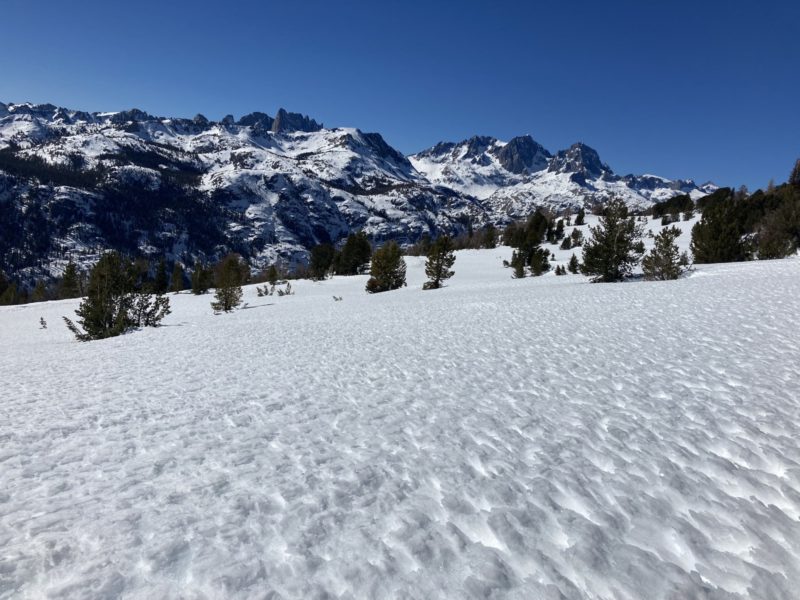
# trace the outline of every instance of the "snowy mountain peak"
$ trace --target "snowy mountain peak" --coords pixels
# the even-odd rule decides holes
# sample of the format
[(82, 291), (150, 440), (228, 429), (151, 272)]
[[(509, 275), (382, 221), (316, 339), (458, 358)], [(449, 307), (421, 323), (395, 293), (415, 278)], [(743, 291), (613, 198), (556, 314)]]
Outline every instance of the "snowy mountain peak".
[(507, 144), (497, 148), (493, 152), (503, 167), (508, 171), (515, 174), (530, 173), (547, 169), (551, 155), (543, 146), (534, 141), (530, 135), (525, 135), (512, 138)]
[(323, 130), (323, 125), (319, 123), (307, 116), (299, 113), (291, 113), (280, 107), (272, 125), (272, 133), (279, 133), (302, 132), (313, 132)]
[(610, 167), (601, 161), (597, 151), (585, 144), (579, 142), (572, 145), (569, 149), (560, 151), (553, 158), (548, 168), (548, 172), (559, 173), (568, 173), (576, 175), (575, 181), (613, 177), (613, 172)]

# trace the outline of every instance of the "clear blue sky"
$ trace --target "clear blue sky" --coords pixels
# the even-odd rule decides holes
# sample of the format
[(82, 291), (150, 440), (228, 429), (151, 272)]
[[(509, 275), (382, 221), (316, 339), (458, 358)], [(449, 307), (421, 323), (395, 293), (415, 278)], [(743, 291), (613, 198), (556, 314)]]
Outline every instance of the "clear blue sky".
[(306, 113), (330, 126), (353, 126), (382, 133), (389, 143), (408, 154), (443, 140), (459, 140), (477, 133), (506, 139), (527, 132), (553, 152), (580, 140), (594, 147), (617, 173), (649, 173), (761, 188), (771, 179), (785, 181), (800, 150), (800, 1), (635, 1), (585, 2), (384, 0), (279, 2), (232, 0), (225, 2), (165, 0), (132, 2), (0, 0), (2, 27), (0, 62), (0, 100), (44, 102), (92, 111), (139, 108), (161, 116), (192, 116), (199, 112), (213, 119), (260, 110), (273, 115), (279, 107)]

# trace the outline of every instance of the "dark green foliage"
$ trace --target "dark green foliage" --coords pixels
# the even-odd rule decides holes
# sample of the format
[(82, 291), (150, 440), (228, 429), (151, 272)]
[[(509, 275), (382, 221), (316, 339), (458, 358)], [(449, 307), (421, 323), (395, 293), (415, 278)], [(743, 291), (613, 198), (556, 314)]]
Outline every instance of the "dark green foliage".
[(576, 226), (580, 226), (584, 225), (585, 221), (585, 211), (583, 207), (581, 207), (578, 212), (575, 219), (575, 224)]
[(425, 273), (429, 280), (423, 286), (423, 290), (442, 288), (442, 282), (452, 276), (454, 272), (450, 270), (456, 259), (453, 249), (453, 244), (451, 240), (448, 236), (441, 236), (432, 244), (429, 250), (425, 267)]
[(242, 291), (241, 285), (246, 281), (248, 271), (247, 266), (238, 254), (227, 254), (217, 265), (215, 269), (215, 301), (210, 304), (214, 311), (230, 312), (241, 303)]
[(789, 185), (796, 187), (800, 187), (800, 158), (795, 163), (791, 173), (788, 181)]
[(531, 271), (532, 276), (539, 276), (550, 270), (550, 265), (549, 260), (550, 252), (540, 247), (536, 247), (531, 250), (528, 261)]
[(565, 236), (562, 241), (560, 248), (561, 250), (571, 249), (572, 245), (571, 241), (571, 237), (567, 236)]
[(525, 268), (526, 264), (526, 257), (522, 252), (514, 251), (511, 258), (510, 265), (513, 270), (512, 274), (512, 278), (518, 279), (526, 276)]
[(697, 202), (702, 211), (702, 218), (692, 229), (692, 249), (696, 263), (727, 262), (749, 260), (757, 253), (759, 258), (780, 258), (793, 253), (800, 243), (800, 188), (787, 184), (771, 188), (766, 193), (760, 190), (748, 196), (744, 191), (733, 192), (730, 188), (723, 188)]
[(620, 281), (629, 275), (632, 269), (639, 261), (644, 250), (641, 240), (642, 228), (633, 217), (629, 217), (627, 207), (621, 199), (613, 199), (607, 203), (599, 222), (598, 226), (589, 228), (592, 238), (584, 244), (582, 272), (593, 277), (592, 282), (611, 282)]
[(672, 220), (678, 220), (675, 216), (680, 213), (693, 210), (695, 205), (690, 195), (679, 195), (657, 203), (653, 205), (652, 210), (653, 218), (657, 219), (667, 215), (673, 215)]
[(372, 257), (371, 266), (371, 276), (366, 285), (366, 291), (370, 293), (378, 293), (396, 289), (406, 285), (406, 265), (397, 242), (391, 241), (375, 251)]
[(194, 295), (201, 295), (207, 293), (210, 288), (214, 285), (214, 271), (199, 261), (196, 261), (191, 278), (191, 290)]
[(76, 265), (71, 260), (67, 265), (63, 276), (60, 282), (58, 292), (59, 299), (76, 298), (80, 296), (80, 284)]
[(566, 268), (562, 265), (557, 265), (555, 269), (555, 275), (560, 276), (566, 275), (567, 273)]
[(310, 252), (309, 268), (309, 272), (311, 279), (320, 280), (325, 278), (334, 261), (335, 253), (335, 248), (330, 244), (318, 244), (312, 248)]
[(357, 275), (369, 261), (372, 254), (372, 247), (364, 231), (356, 233), (350, 234), (342, 248), (336, 255), (333, 264), (333, 268), (336, 275)]
[(485, 227), (483, 234), (483, 247), (489, 249), (495, 248), (497, 244), (497, 232), (495, 226), (490, 223)]
[(173, 268), (171, 279), (170, 290), (175, 293), (179, 293), (185, 289), (184, 272), (183, 266), (178, 262), (176, 261)]
[(272, 286), (276, 285), (279, 278), (279, 273), (277, 267), (271, 264), (267, 271), (267, 277), (266, 281)]
[(169, 288), (169, 280), (165, 261), (162, 257), (157, 266), (152, 285), (153, 292), (157, 294), (165, 294)]
[(578, 274), (580, 269), (580, 264), (575, 254), (573, 253), (568, 263), (567, 268), (571, 274)]
[(583, 234), (581, 230), (576, 228), (572, 230), (571, 237), (571, 247), (578, 247), (582, 245), (584, 238)]
[(673, 226), (663, 229), (655, 238), (655, 247), (641, 260), (645, 279), (650, 280), (671, 280), (678, 279), (688, 264), (688, 258), (685, 253), (681, 255), (675, 242), (682, 232), (679, 228)]
[(555, 239), (558, 240), (562, 239), (564, 236), (564, 221), (563, 219), (559, 219), (556, 224), (555, 233)]
[(64, 321), (79, 341), (102, 339), (119, 335), (134, 327), (158, 326), (162, 318), (170, 312), (168, 299), (161, 296), (155, 297), (136, 287), (137, 268), (132, 263), (115, 252), (108, 252), (102, 256), (90, 273), (87, 295), (76, 311), (79, 318), (77, 325), (65, 316)]
[(44, 281), (38, 280), (31, 296), (31, 302), (40, 302), (48, 300), (48, 294), (46, 285)]
[(19, 303), (20, 299), (20, 294), (18, 290), (17, 284), (14, 282), (10, 282), (5, 288), (2, 294), (0, 294), (0, 305), (11, 305)]

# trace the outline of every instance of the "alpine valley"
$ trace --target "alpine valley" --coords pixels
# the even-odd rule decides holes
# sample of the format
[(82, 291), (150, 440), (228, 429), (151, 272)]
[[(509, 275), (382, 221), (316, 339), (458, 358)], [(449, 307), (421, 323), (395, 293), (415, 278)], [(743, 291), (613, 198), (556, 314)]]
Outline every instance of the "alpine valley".
[(391, 238), (406, 246), (425, 234), (458, 233), (491, 223), (499, 226), (531, 214), (538, 206), (557, 211), (582, 207), (589, 209), (613, 197), (621, 197), (634, 209), (684, 193), (697, 198), (714, 191), (717, 186), (648, 175), (616, 175), (591, 147), (579, 143), (553, 154), (526, 135), (505, 142), (480, 135), (458, 143), (442, 143), (409, 157), (392, 148), (379, 133), (366, 133), (354, 128), (328, 128), (306, 116), (280, 109), (274, 117), (258, 112), (236, 119), (230, 115), (215, 123), (198, 114), (194, 119), (154, 117), (138, 109), (111, 113), (90, 113), (46, 105), (0, 103), (0, 269), (23, 279), (60, 275), (67, 260), (91, 265), (103, 250), (114, 249), (134, 255), (165, 256), (191, 265), (195, 259), (212, 260), (231, 250), (242, 254), (254, 270), (279, 262), (288, 266), (304, 263), (312, 246), (319, 243), (338, 243), (353, 231), (363, 230), (377, 245)]

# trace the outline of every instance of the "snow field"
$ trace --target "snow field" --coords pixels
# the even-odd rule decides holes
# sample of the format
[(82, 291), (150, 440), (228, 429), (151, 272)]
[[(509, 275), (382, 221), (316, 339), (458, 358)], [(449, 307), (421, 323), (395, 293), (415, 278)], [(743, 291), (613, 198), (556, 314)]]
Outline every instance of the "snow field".
[(172, 295), (173, 312), (162, 327), (85, 345), (72, 341), (59, 316), (72, 316), (77, 300), (0, 308), (0, 592), (1, 598), (795, 598), (800, 579), (800, 350), (800, 260), (703, 266), (682, 281), (589, 285), (581, 275), (515, 280), (499, 265), (510, 249), (458, 252), (454, 277), (443, 290), (421, 292), (424, 258), (409, 258), (409, 287), (372, 297), (363, 292), (366, 276), (293, 284), (296, 296), (257, 298), (253, 285), (245, 288), (246, 309), (214, 317), (207, 296)]

